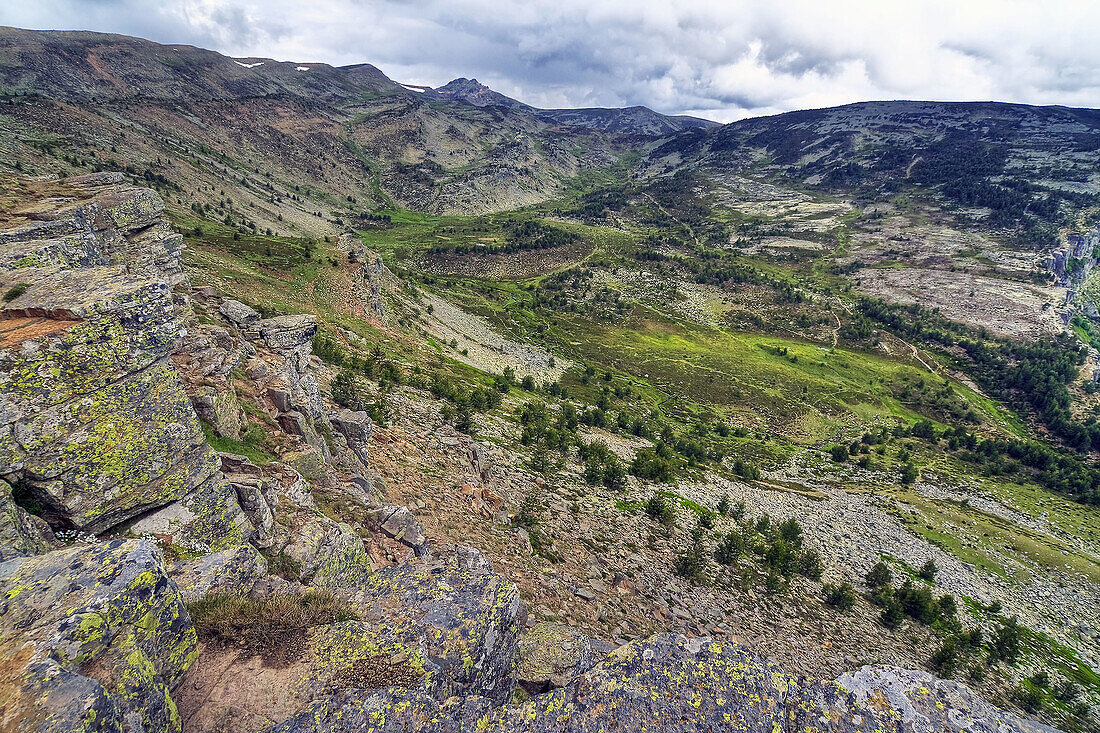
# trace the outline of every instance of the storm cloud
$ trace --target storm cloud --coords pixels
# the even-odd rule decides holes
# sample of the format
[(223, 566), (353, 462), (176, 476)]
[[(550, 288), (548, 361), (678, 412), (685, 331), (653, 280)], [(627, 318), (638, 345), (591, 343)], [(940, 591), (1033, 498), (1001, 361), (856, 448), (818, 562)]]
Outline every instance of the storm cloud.
[(474, 77), (503, 93), (539, 107), (646, 105), (662, 112), (694, 114), (722, 121), (790, 110), (878, 99), (988, 100), (1100, 107), (1100, 8), (1084, 0), (911, 2), (795, 0), (700, 2), (573, 0), (453, 0), (416, 2), (400, 0), (181, 0), (165, 4), (128, 0), (41, 0), (0, 6), (0, 24), (31, 28), (96, 30), (134, 35), (165, 43), (189, 43), (236, 56), (261, 56), (302, 62), (373, 63), (397, 81), (438, 86), (457, 76)]

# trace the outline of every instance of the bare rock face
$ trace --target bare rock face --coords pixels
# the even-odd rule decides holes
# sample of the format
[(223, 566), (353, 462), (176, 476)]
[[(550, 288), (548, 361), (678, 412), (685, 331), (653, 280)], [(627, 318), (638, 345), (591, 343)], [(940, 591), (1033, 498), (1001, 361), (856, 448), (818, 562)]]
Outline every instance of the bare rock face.
[(46, 183), (28, 183), (28, 196), (0, 226), (0, 291), (18, 293), (0, 308), (0, 476), (40, 509), (38, 513), (54, 526), (101, 533), (175, 502), (184, 502), (168, 530), (176, 541), (202, 549), (219, 549), (246, 541), (252, 531), (218, 469), (218, 461), (204, 439), (190, 401), (169, 357), (184, 328), (187, 311), (172, 289), (185, 281), (179, 261), (182, 240), (162, 219), (163, 203), (154, 192), (124, 185), (119, 176), (102, 174)]
[(195, 659), (197, 638), (179, 592), (168, 577), (156, 547), (144, 541), (116, 541), (110, 543), (76, 546), (32, 557), (17, 558), (0, 564), (0, 686), (4, 690), (0, 707), (0, 728), (7, 730), (62, 731), (180, 731), (182, 725), (169, 691)]

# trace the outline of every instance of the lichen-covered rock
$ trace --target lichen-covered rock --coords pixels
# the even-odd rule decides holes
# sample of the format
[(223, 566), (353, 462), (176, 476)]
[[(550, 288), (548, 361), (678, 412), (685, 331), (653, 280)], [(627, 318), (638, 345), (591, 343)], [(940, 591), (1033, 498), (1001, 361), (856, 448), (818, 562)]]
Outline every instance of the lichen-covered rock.
[(299, 581), (319, 587), (356, 589), (371, 575), (372, 568), (361, 538), (348, 526), (323, 516), (310, 516), (309, 521), (293, 532), (291, 542), (283, 548), (284, 554), (296, 562), (301, 569)]
[(12, 456), (8, 475), (23, 485), (37, 503), (43, 506), (44, 515), (83, 530), (101, 532), (137, 515), (180, 498), (215, 475), (219, 465), (203, 437), (177, 373), (165, 359), (101, 388), (42, 411), (22, 412), (15, 425), (9, 452), (0, 447), (0, 463)]
[(180, 719), (169, 692), (195, 658), (197, 638), (180, 595), (167, 575), (156, 547), (144, 541), (131, 540), (72, 547), (37, 556), (15, 559), (0, 564), (0, 679), (4, 691), (0, 714), (0, 728), (7, 730), (51, 731), (180, 731)]
[(785, 698), (794, 680), (791, 676), (743, 648), (706, 639), (688, 639), (678, 635), (662, 634), (615, 649), (602, 664), (577, 679), (572, 685), (539, 696), (520, 707), (494, 712), (483, 724), (489, 729), (515, 731), (685, 731), (755, 731), (769, 733), (782, 727)]
[(452, 695), (477, 695), (501, 702), (510, 696), (515, 684), (516, 664), (520, 633), (526, 617), (526, 609), (514, 585), (494, 573), (488, 561), (476, 550), (457, 546), (427, 562), (408, 562), (375, 572), (353, 598), (368, 623), (390, 626), (398, 638), (440, 668), (425, 681), (435, 696), (442, 700)]
[(209, 424), (215, 434), (236, 440), (240, 440), (242, 427), (245, 423), (240, 403), (231, 388), (218, 390), (211, 387), (205, 387), (189, 395), (191, 402), (198, 416)]
[(869, 666), (829, 683), (794, 677), (736, 644), (662, 634), (615, 649), (605, 660), (567, 686), (538, 696), (520, 705), (494, 708), (484, 696), (441, 698), (428, 687), (374, 691), (346, 690), (320, 702), (272, 729), (273, 733), (349, 733), (356, 731), (422, 733), (634, 733), (638, 731), (698, 731), (738, 733), (881, 733), (1055, 733), (1054, 729), (999, 711), (959, 684), (936, 679), (927, 673)]
[[(41, 201), (31, 197), (12, 208), (0, 233), (0, 261), (10, 269), (0, 270), (0, 290), (18, 282), (27, 285), (24, 292), (0, 307), (4, 327), (0, 347), (0, 476), (26, 493), (48, 522), (100, 533), (187, 497), (212, 497), (199, 488), (217, 485), (217, 462), (204, 439), (192, 405), (169, 358), (184, 330), (185, 313), (172, 289), (185, 279), (178, 259), (182, 241), (162, 218), (164, 204), (155, 192), (125, 186), (117, 176), (94, 175), (52, 183)], [(230, 518), (224, 523), (204, 517), (190, 534), (217, 549), (219, 540), (208, 532), (232, 526), (241, 510), (216, 501), (208, 504)], [(248, 537), (247, 527), (230, 535), (236, 542)], [(189, 511), (198, 515), (202, 506), (191, 500)], [(235, 505), (233, 493), (221, 492)]]
[(356, 690), (346, 690), (314, 703), (304, 711), (270, 729), (267, 733), (349, 733), (353, 731), (369, 731), (373, 733), (483, 733), (477, 722), (488, 717), (493, 709), (493, 701), (478, 696), (452, 697), (440, 702), (425, 690), (416, 688), (390, 688), (371, 692)]
[(857, 671), (844, 674), (834, 682), (801, 684), (789, 696), (787, 702), (787, 725), (792, 731), (813, 727), (825, 733), (850, 733), (857, 731), (896, 730), (900, 733), (940, 733), (945, 730), (972, 733), (1055, 733), (1055, 729), (999, 710), (959, 683), (940, 679), (927, 672), (889, 667), (867, 666)]
[(251, 545), (242, 545), (231, 549), (208, 554), (196, 559), (172, 563), (168, 567), (168, 573), (176, 584), (185, 602), (192, 602), (212, 592), (237, 592), (247, 595), (256, 583), (262, 580), (267, 572), (267, 562)]
[(534, 695), (565, 686), (578, 676), (591, 669), (602, 655), (596, 654), (590, 637), (565, 624), (542, 622), (527, 630), (521, 641), (517, 671), (519, 685), (528, 693)]
[(57, 544), (53, 534), (47, 523), (40, 518), (29, 513), (15, 502), (11, 486), (0, 479), (0, 562), (17, 556), (45, 553)]
[(179, 499), (126, 525), (131, 532), (141, 535), (160, 535), (173, 544), (190, 551), (206, 552), (222, 550), (244, 544), (254, 535), (255, 529), (237, 502), (236, 493), (219, 471)]

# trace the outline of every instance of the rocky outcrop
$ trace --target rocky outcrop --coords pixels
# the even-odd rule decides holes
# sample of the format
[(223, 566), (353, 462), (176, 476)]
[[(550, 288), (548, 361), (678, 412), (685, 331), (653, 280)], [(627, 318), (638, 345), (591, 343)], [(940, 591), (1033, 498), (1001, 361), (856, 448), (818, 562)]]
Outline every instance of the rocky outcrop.
[(0, 564), (0, 697), (0, 729), (9, 730), (61, 731), (181, 731), (180, 718), (169, 692), (195, 658), (197, 638), (179, 592), (168, 578), (156, 547), (144, 541), (116, 541), (110, 543), (72, 547), (37, 556), (14, 559)]
[(177, 542), (216, 550), (246, 540), (252, 532), (218, 470), (217, 459), (205, 442), (189, 398), (168, 357), (185, 331), (186, 310), (172, 290), (184, 280), (178, 257), (183, 241), (162, 219), (163, 203), (154, 192), (122, 185), (120, 176), (100, 174), (48, 184), (13, 210), (0, 234), (0, 289), (11, 296), (0, 310), (0, 477), (16, 487), (51, 525), (98, 533), (117, 527), (177, 501), (185, 508), (175, 512), (176, 521), (162, 528)]
[(399, 642), (416, 649), (437, 668), (428, 678), (426, 684), (440, 700), (457, 694), (482, 696), (501, 703), (510, 696), (515, 684), (516, 664), (520, 633), (526, 618), (526, 608), (513, 585), (494, 573), (483, 555), (469, 548), (457, 547), (441, 554), (429, 562), (405, 563), (380, 570), (369, 578), (364, 589), (352, 597), (366, 622), (389, 628)]
[(586, 733), (626, 731), (723, 731), (747, 733), (845, 732), (893, 730), (899, 733), (939, 733), (946, 730), (979, 733), (1051, 733), (1054, 729), (998, 711), (961, 685), (936, 679), (926, 673), (870, 666), (831, 682), (793, 677), (741, 647), (727, 643), (663, 634), (616, 649), (606, 660), (568, 686), (540, 695), (521, 705), (498, 707), (482, 696), (440, 698), (420, 689), (390, 689), (379, 692), (348, 691), (315, 705), (272, 730), (281, 733), (343, 733), (353, 731), (437, 733), (475, 732)]

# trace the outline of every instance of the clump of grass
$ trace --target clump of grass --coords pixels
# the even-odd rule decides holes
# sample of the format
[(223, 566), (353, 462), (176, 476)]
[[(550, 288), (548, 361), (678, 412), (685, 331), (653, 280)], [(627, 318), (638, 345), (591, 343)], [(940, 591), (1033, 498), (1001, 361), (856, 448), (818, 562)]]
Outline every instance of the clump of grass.
[(29, 285), (26, 283), (17, 283), (7, 290), (2, 297), (4, 302), (11, 302), (23, 294), (29, 289)]
[(187, 606), (197, 633), (205, 640), (236, 644), (271, 661), (293, 661), (304, 643), (304, 631), (310, 627), (330, 624), (357, 618), (353, 608), (347, 600), (326, 589), (310, 589), (301, 594), (285, 593), (257, 599), (232, 591), (222, 591), (211, 593)]

